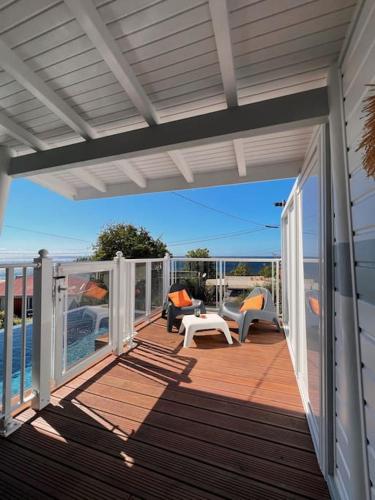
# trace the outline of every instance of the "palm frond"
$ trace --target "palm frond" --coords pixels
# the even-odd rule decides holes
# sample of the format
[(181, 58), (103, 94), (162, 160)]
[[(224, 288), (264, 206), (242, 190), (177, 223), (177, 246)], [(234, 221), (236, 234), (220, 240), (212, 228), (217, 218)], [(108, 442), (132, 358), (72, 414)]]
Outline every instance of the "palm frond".
[[(366, 120), (364, 124), (362, 139), (359, 145), (357, 150), (363, 149), (363, 166), (366, 171), (368, 176), (371, 176), (375, 178), (375, 94), (372, 94), (366, 98), (363, 110), (366, 116)], [(375, 88), (375, 85), (368, 85), (371, 87)]]

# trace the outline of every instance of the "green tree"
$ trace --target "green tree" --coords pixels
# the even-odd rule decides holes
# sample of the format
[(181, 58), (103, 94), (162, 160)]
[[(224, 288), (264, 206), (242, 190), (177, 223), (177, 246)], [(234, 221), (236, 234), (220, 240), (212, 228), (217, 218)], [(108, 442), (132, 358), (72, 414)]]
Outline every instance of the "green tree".
[(208, 258), (210, 257), (210, 253), (208, 249), (206, 248), (199, 248), (191, 250), (190, 250), (186, 253), (186, 257), (191, 258)]
[(245, 263), (241, 262), (243, 263), (240, 263), (234, 268), (230, 274), (233, 276), (249, 276), (250, 274), (249, 266)]
[[(216, 275), (214, 262), (206, 261), (200, 261), (196, 262), (185, 262), (182, 279), (194, 297), (208, 302), (208, 295), (210, 291), (206, 285), (207, 278), (214, 278)], [(206, 248), (198, 248), (190, 250), (186, 254), (186, 258), (199, 258), (206, 259), (210, 257), (210, 251)]]
[(118, 251), (122, 252), (125, 258), (159, 258), (163, 257), (167, 251), (167, 245), (159, 239), (154, 239), (144, 227), (138, 227), (128, 224), (119, 223), (117, 224), (110, 224), (103, 228), (99, 235), (96, 243), (93, 247), (94, 252), (93, 257), (94, 260), (109, 260), (113, 259)]
[(267, 278), (271, 278), (272, 276), (272, 268), (271, 264), (267, 264), (263, 265), (259, 272), (259, 275), (264, 277)]

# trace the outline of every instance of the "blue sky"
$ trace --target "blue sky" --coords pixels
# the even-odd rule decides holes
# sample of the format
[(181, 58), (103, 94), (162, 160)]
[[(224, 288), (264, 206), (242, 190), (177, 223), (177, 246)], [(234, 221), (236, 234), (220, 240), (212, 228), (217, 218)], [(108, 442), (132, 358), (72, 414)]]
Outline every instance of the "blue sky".
[[(172, 193), (160, 193), (82, 201), (71, 201), (26, 180), (15, 180), (12, 185), (2, 233), (0, 239), (0, 254), (11, 252), (34, 254), (41, 248), (47, 248), (50, 252), (63, 254), (70, 253), (79, 254), (88, 253), (100, 229), (107, 223), (122, 222), (145, 226), (155, 238), (160, 236), (168, 245), (174, 255), (184, 255), (187, 250), (198, 247), (208, 247), (212, 255), (225, 256), (255, 256), (270, 255), (274, 252), (278, 253), (280, 248), (280, 229), (269, 229), (260, 231), (261, 227), (246, 221), (250, 220), (261, 224), (280, 224), (280, 208), (273, 207), (273, 202), (287, 198), (295, 181), (290, 179), (280, 181), (262, 182), (229, 186), (181, 191), (182, 195), (246, 220), (241, 220), (220, 214), (197, 205)], [(22, 231), (15, 228), (28, 228), (30, 232)], [(51, 233), (51, 235), (39, 234), (33, 231)], [(203, 240), (179, 244), (190, 240)], [(62, 236), (56, 238), (52, 234)]]

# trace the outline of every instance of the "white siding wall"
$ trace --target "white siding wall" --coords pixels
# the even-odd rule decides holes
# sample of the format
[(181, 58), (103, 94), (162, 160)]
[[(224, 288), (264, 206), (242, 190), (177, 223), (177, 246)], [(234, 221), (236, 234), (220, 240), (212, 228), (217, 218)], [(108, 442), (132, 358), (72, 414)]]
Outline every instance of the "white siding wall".
[[(355, 265), (356, 301), (358, 309), (358, 320), (362, 367), (362, 380), (364, 393), (365, 419), (370, 478), (372, 483), (372, 498), (375, 499), (375, 432), (375, 180), (367, 177), (362, 165), (362, 154), (356, 150), (362, 133), (364, 118), (362, 113), (363, 101), (370, 91), (366, 85), (375, 83), (375, 0), (366, 0), (353, 33), (341, 67), (343, 87), (350, 193)], [(344, 461), (340, 466), (341, 454), (345, 457), (347, 445), (345, 434), (345, 423), (338, 418), (336, 431), (338, 442), (337, 448), (340, 452), (337, 458), (340, 472), (343, 482), (349, 480)], [(340, 405), (340, 377), (338, 377), (338, 388), (337, 401)], [(340, 356), (340, 339), (337, 338), (337, 358)]]

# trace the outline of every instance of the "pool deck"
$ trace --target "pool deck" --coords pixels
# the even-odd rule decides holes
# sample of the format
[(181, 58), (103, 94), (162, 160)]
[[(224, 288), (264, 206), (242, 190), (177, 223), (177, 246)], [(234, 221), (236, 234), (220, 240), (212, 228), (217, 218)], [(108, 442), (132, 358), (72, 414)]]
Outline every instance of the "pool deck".
[(210, 331), (195, 337), (191, 348), (182, 348), (183, 336), (166, 333), (165, 320), (159, 318), (141, 330), (137, 338), (137, 347), (117, 358), (112, 355), (53, 393), (52, 404), (37, 414), (29, 408), (18, 417), (26, 423), (7, 439), (1, 440), (0, 495), (2, 499), (11, 498), (107, 499), (114, 498), (206, 499), (217, 498), (249, 499), (330, 498), (318, 466), (292, 367), (284, 335), (260, 323), (251, 328), (247, 342), (240, 346), (232, 324), (234, 344), (228, 346), (223, 335)]

